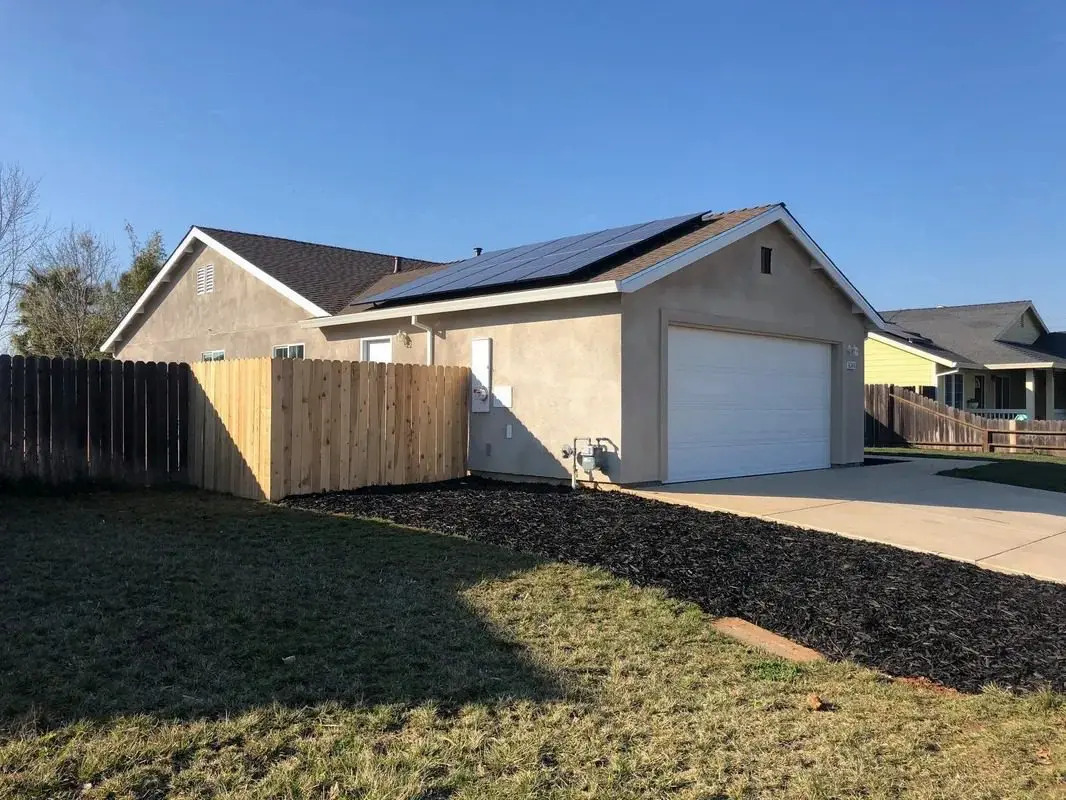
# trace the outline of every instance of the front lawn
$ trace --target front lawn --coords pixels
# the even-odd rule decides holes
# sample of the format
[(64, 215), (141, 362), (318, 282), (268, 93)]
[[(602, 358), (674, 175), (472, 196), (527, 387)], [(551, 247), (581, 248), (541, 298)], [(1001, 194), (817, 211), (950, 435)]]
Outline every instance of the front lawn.
[[(797, 666), (776, 662), (718, 635), (701, 609), (588, 567), (548, 562), (483, 543), (370, 522), (302, 512), (200, 493), (87, 494), (68, 498), (0, 498), (0, 798), (279, 797), (315, 798), (752, 797), (994, 798), (1056, 796), (1066, 779), (1066, 715), (1061, 696), (1046, 690), (1015, 697), (995, 688), (969, 695), (896, 680), (844, 662)], [(469, 508), (454, 506), (447, 525), (478, 530), (482, 522)], [(798, 590), (792, 601), (814, 618), (827, 611)], [(601, 531), (577, 530), (594, 538), (623, 533), (608, 516)], [(527, 519), (502, 519), (516, 531), (529, 530)], [(428, 499), (415, 495), (407, 507), (429, 508)], [(812, 711), (812, 692), (831, 710)], [(888, 610), (869, 608), (871, 620)]]
[(938, 474), (950, 477), (963, 478), (1066, 493), (1066, 458), (1034, 453), (975, 453), (902, 448), (867, 448), (865, 453), (873, 455), (918, 457), (986, 461), (995, 462), (967, 468), (958, 468), (942, 471)]
[(935, 458), (961, 460), (1029, 462), (1056, 464), (1066, 466), (1066, 458), (1038, 453), (1018, 453), (994, 452), (986, 453), (976, 449), (965, 451), (940, 450), (912, 447), (869, 447), (864, 450), (869, 455), (880, 456), (916, 458)]
[(999, 483), (1058, 492), (1066, 492), (1066, 462), (1037, 461), (1027, 460), (1005, 459), (992, 463), (966, 468), (959, 468), (941, 471), (940, 475)]

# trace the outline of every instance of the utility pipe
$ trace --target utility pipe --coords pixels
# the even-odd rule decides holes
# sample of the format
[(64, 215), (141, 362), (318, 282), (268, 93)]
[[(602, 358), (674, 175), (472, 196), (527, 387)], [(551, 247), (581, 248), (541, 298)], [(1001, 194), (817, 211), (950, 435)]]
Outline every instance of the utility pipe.
[(425, 324), (420, 321), (418, 315), (412, 315), (410, 319), (411, 325), (426, 333), (426, 365), (434, 366), (434, 329), (430, 326)]

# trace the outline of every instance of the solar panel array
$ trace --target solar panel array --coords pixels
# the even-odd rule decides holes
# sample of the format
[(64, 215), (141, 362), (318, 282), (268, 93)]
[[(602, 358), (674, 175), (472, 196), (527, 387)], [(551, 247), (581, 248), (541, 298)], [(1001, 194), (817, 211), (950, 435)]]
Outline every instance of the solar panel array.
[(435, 273), (367, 298), (368, 302), (379, 302), (506, 285), (566, 276), (619, 252), (700, 217), (703, 212), (563, 238), (534, 244), (484, 253), (476, 257), (455, 263)]

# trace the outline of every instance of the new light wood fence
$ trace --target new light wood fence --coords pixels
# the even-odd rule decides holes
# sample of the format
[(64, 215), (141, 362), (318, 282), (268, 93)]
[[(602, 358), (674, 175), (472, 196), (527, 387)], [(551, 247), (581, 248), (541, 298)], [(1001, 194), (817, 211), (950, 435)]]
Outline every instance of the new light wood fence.
[(1007, 451), (1059, 453), (1066, 450), (1066, 421), (1017, 421), (989, 419), (943, 404), (902, 387), (890, 385), (867, 385), (865, 389), (866, 421), (865, 441), (867, 446), (909, 446), (958, 451), (979, 452)]
[(0, 355), (0, 480), (32, 479), (55, 484), (90, 479), (143, 485), (186, 481), (186, 429), (185, 420), (189, 383), (189, 365)]
[(357, 488), (362, 486), (431, 482), (465, 475), (470, 372), (467, 368), (412, 365), (278, 359), (255, 359), (244, 361), (203, 362), (193, 365), (190, 393), (190, 479), (195, 485), (248, 497), (277, 499), (288, 495)]

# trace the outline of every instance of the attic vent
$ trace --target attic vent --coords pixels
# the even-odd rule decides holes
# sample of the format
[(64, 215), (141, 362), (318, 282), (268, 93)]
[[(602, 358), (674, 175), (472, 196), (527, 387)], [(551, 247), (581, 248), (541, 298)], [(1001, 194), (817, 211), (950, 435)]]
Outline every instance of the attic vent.
[(212, 264), (198, 269), (196, 275), (196, 294), (200, 295), (214, 291), (214, 269)]

